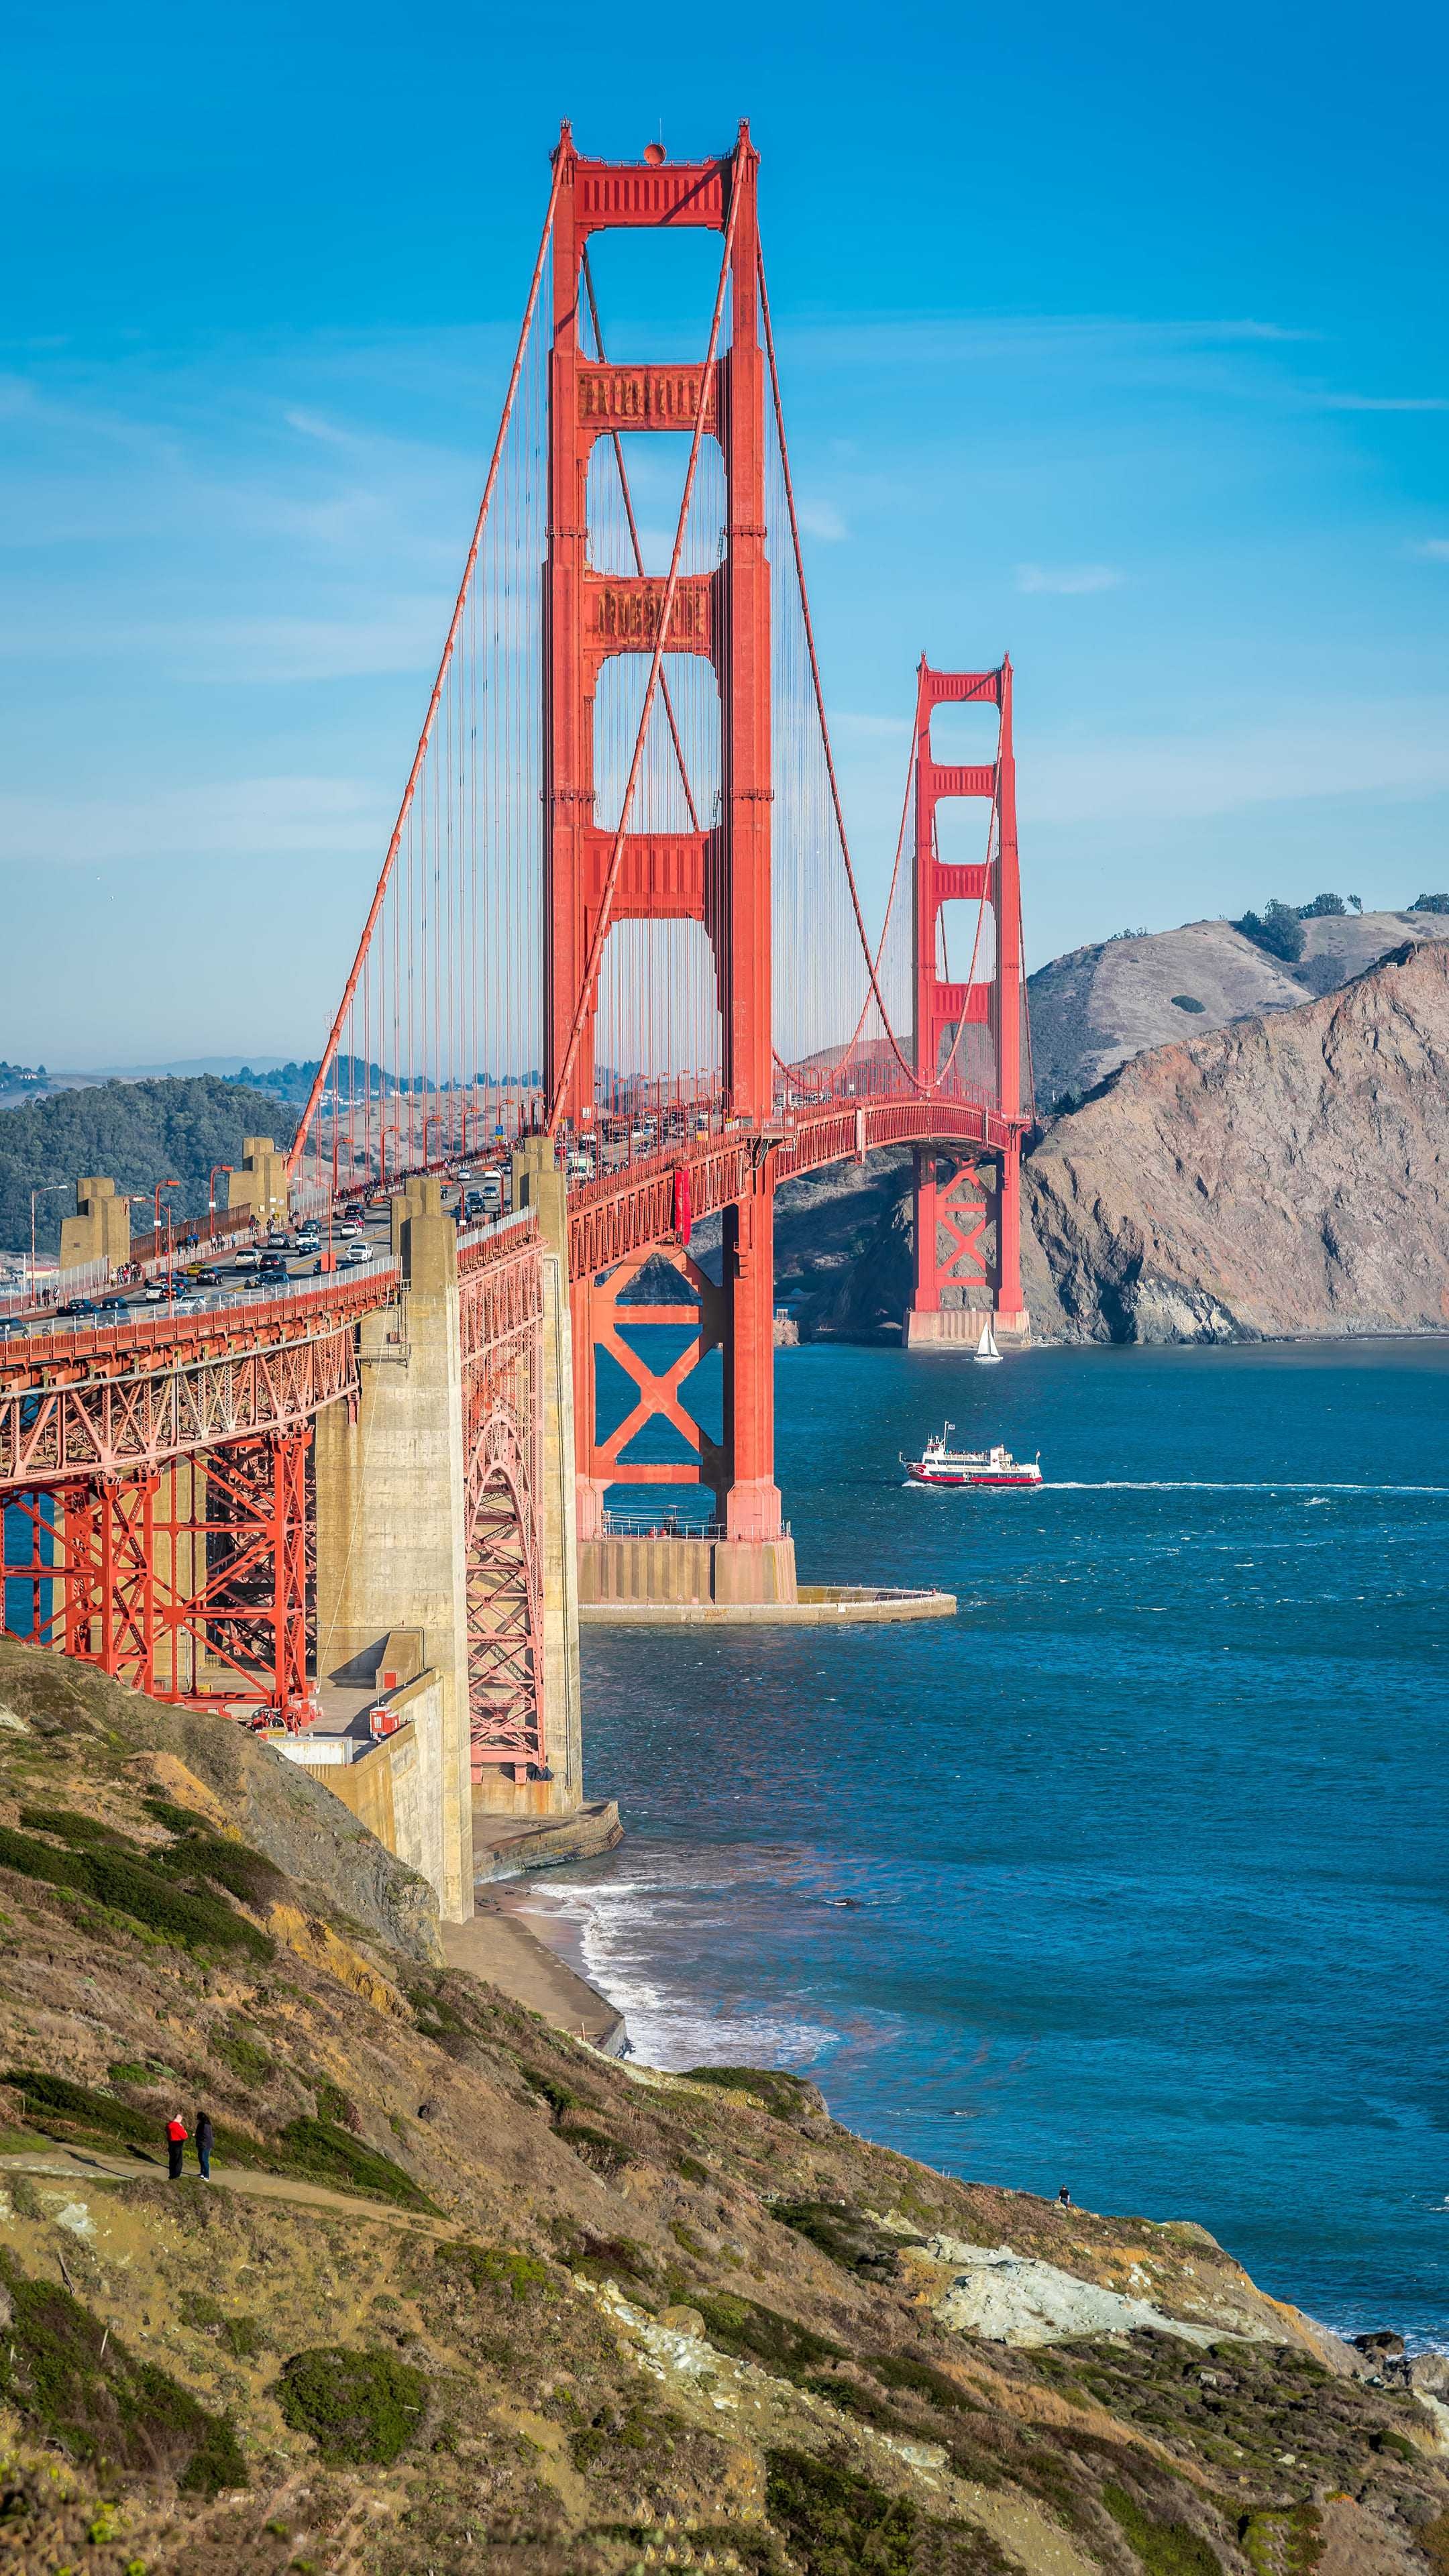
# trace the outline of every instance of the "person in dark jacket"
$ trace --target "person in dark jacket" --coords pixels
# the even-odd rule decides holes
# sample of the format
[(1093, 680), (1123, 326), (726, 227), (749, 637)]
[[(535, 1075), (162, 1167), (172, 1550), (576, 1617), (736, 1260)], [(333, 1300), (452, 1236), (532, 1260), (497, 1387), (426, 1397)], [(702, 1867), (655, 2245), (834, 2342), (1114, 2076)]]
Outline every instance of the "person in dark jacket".
[(168, 2151), (168, 2171), (170, 2179), (181, 2179), (184, 2147), (187, 2141), (188, 2133), (179, 2114), (173, 2115), (166, 2128)]
[(194, 2135), (194, 2140), (201, 2178), (210, 2180), (210, 2164), (214, 2133), (212, 2121), (204, 2109), (197, 2114)]

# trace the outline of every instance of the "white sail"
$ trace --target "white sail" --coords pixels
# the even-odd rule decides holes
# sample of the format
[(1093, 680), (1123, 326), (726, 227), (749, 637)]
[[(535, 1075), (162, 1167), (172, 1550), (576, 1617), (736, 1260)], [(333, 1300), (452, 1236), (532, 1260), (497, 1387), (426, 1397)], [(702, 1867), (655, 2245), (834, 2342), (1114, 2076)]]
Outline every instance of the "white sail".
[(999, 1361), (1001, 1355), (994, 1340), (990, 1320), (988, 1316), (976, 1350), (975, 1358), (978, 1363), (987, 1363)]

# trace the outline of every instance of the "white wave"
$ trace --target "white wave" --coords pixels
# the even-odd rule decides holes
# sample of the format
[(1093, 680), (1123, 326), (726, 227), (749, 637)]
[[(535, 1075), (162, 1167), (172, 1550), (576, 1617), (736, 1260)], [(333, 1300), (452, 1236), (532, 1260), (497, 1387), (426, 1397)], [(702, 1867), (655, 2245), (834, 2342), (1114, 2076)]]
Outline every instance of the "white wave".
[(1102, 1491), (1151, 1492), (1196, 1492), (1262, 1494), (1304, 1494), (1321, 1501), (1329, 1494), (1370, 1495), (1398, 1495), (1412, 1497), (1449, 1497), (1449, 1487), (1379, 1483), (1312, 1483), (1287, 1481), (1237, 1482), (1205, 1480), (1047, 1479), (1039, 1490), (1045, 1492)]
[[(722, 1996), (716, 2003), (669, 1980), (669, 1951), (693, 1961), (707, 1954), (710, 1932), (728, 1921), (741, 1884), (753, 1881), (780, 1891), (780, 1855), (761, 1856), (752, 1867), (744, 1856), (712, 1849), (705, 1877), (698, 1854), (662, 1853), (657, 1873), (561, 1883), (531, 1891), (523, 1912), (566, 1918), (576, 1936), (584, 1974), (624, 2015), (634, 2055), (666, 2071), (704, 2063), (805, 2066), (819, 2061), (840, 2039), (836, 2028), (783, 2007), (743, 2005)], [(746, 1864), (731, 1871), (733, 1856)]]

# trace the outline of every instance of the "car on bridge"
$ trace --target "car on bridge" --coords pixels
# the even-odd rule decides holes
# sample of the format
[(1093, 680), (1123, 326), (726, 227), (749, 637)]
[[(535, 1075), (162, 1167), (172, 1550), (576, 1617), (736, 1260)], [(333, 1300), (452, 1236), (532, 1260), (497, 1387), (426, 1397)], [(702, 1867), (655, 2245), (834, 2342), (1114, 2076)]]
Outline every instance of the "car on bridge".
[(354, 1242), (340, 1256), (339, 1266), (359, 1266), (368, 1264), (373, 1256), (373, 1247), (365, 1242)]
[(233, 1256), (233, 1268), (237, 1270), (253, 1270), (258, 1267), (261, 1256), (255, 1248), (250, 1246), (241, 1246)]
[(102, 1310), (99, 1302), (84, 1296), (78, 1296), (67, 1301), (58, 1307), (58, 1314), (67, 1318), (81, 1318), (98, 1316)]

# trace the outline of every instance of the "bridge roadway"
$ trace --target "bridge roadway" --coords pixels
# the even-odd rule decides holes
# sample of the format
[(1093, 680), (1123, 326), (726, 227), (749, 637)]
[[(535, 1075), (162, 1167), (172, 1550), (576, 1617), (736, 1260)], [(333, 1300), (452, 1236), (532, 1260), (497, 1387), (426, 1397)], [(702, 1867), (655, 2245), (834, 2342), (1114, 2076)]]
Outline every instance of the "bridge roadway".
[[(215, 1303), (146, 1303), (140, 1290), (115, 1322), (38, 1320), (0, 1340), (0, 1493), (67, 1475), (130, 1473), (239, 1437), (288, 1431), (357, 1392), (356, 1334), (362, 1317), (397, 1301), (402, 1282), (390, 1255), (318, 1279), (312, 1260), (273, 1295), (255, 1287)], [(767, 1154), (775, 1182), (890, 1146), (932, 1141), (999, 1149), (1008, 1137), (1007, 1121), (972, 1101), (888, 1099), (799, 1110), (766, 1132), (727, 1132), (680, 1152), (659, 1152), (569, 1190), (569, 1278), (578, 1279), (676, 1236), (675, 1174), (686, 1171), (694, 1222), (738, 1199)], [(459, 1234), (459, 1271), (463, 1279), (536, 1242), (536, 1229), (506, 1218)], [(372, 1213), (365, 1222), (376, 1255), (390, 1235), (390, 1220)], [(233, 1260), (218, 1264), (235, 1293), (248, 1276)]]

